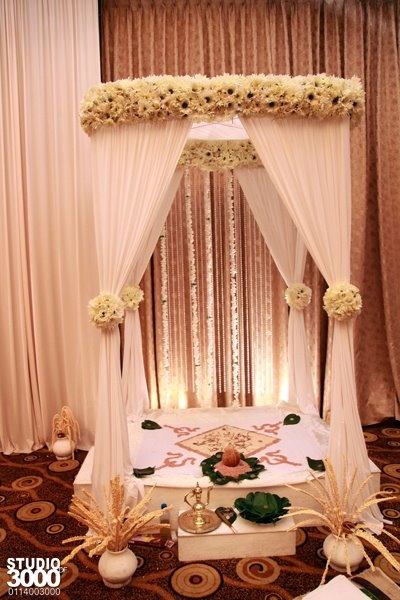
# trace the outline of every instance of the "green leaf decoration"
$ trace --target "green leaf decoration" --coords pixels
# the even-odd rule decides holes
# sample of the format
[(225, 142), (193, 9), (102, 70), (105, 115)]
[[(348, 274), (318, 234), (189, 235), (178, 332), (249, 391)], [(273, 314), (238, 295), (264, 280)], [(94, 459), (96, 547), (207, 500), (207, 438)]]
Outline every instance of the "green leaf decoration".
[(142, 469), (136, 468), (134, 468), (133, 471), (133, 475), (138, 478), (144, 477), (146, 476), (153, 475), (155, 471), (155, 468), (153, 467), (148, 467), (144, 468), (140, 468)]
[(260, 464), (256, 457), (245, 458), (243, 454), (240, 454), (240, 459), (247, 463), (251, 468), (253, 470), (235, 477), (222, 475), (219, 471), (215, 470), (215, 465), (221, 461), (223, 453), (218, 451), (217, 453), (208, 458), (203, 460), (200, 464), (203, 474), (208, 476), (215, 485), (223, 485), (229, 482), (234, 482), (238, 483), (240, 480), (247, 479), (256, 479), (261, 471), (265, 470), (264, 465)]
[(283, 422), (284, 425), (294, 425), (299, 423), (301, 419), (302, 418), (298, 415), (294, 413), (291, 413), (286, 416)]
[(234, 503), (236, 509), (238, 510), (241, 517), (250, 521), (261, 524), (274, 523), (278, 521), (281, 517), (288, 512), (288, 508), (291, 504), (287, 497), (281, 497), (276, 494), (261, 492), (250, 492), (245, 498), (237, 498)]
[(150, 430), (160, 429), (162, 428), (159, 424), (154, 421), (150, 420), (144, 420), (141, 424), (141, 426), (143, 429)]
[(323, 472), (325, 471), (325, 467), (322, 459), (312, 459), (309, 457), (307, 457), (307, 461), (310, 468), (315, 471)]

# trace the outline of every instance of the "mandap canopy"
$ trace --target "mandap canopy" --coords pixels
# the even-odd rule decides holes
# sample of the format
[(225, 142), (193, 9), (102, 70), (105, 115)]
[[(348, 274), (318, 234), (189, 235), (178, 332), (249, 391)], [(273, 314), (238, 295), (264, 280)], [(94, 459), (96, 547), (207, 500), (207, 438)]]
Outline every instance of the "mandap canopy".
[[(350, 283), (351, 194), (350, 167), (350, 123), (363, 115), (364, 94), (359, 78), (343, 79), (322, 74), (296, 77), (267, 75), (204, 77), (182, 77), (162, 76), (105, 83), (89, 90), (82, 104), (81, 125), (91, 137), (96, 237), (101, 293), (88, 304), (91, 321), (101, 329), (97, 422), (92, 482), (94, 495), (102, 502), (101, 487), (119, 473), (128, 487), (134, 485), (129, 456), (127, 414), (139, 417), (147, 405), (139, 320), (136, 309), (141, 298), (141, 291), (129, 282), (140, 281), (157, 241), (182, 175), (182, 165), (201, 164), (207, 168), (224, 165), (234, 169), (276, 263), (287, 285), (286, 298), (291, 309), (289, 320), (289, 400), (305, 412), (316, 413), (307, 354), (302, 310), (310, 301), (310, 291), (302, 282), (307, 249), (329, 285), (324, 298), (324, 307), (332, 321), (333, 336), (330, 374), (331, 418), (328, 454), (341, 484), (345, 485), (345, 464), (350, 474), (356, 469), (359, 483), (371, 472), (357, 407), (353, 354), (353, 318), (361, 311), (361, 299), (358, 289)], [(189, 142), (182, 156), (186, 141), (194, 124), (230, 120), (231, 127), (220, 126), (218, 137), (250, 138), (227, 142)], [(121, 377), (119, 324), (125, 318), (125, 340), (123, 372)], [(208, 137), (209, 128), (197, 125), (195, 137)], [(381, 521), (378, 510), (370, 519)]]

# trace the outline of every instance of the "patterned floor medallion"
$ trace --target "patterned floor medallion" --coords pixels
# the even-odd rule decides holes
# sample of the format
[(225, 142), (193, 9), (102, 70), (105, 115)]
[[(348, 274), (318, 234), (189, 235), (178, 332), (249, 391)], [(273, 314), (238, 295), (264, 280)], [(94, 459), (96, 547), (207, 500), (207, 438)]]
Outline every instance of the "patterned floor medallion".
[(29, 476), (25, 477), (22, 477), (15, 480), (11, 483), (11, 487), (16, 490), (24, 490), (36, 488), (42, 484), (43, 480), (41, 477), (35, 476)]
[(74, 563), (70, 562), (65, 566), (67, 566), (67, 570), (62, 574), (61, 578), (60, 589), (66, 588), (67, 587), (76, 580), (79, 576), (79, 569)]
[[(395, 583), (400, 584), (400, 572), (395, 569), (382, 555), (378, 555), (374, 561), (374, 565), (382, 570), (386, 575), (392, 579)], [(394, 558), (400, 563), (400, 552), (391, 552)]]
[(137, 570), (143, 567), (145, 563), (145, 559), (141, 556), (140, 556), (135, 553), (135, 555), (137, 559)]
[(79, 461), (72, 459), (69, 460), (57, 461), (52, 462), (48, 467), (49, 470), (53, 472), (64, 472), (71, 471), (75, 469), (80, 466), (80, 465)]
[(385, 517), (389, 519), (398, 519), (400, 516), (400, 511), (396, 509), (392, 508), (385, 508), (387, 509), (383, 509), (382, 512)]
[(34, 454), (30, 454), (26, 456), (25, 456), (23, 460), (26, 462), (33, 462), (37, 460), (38, 458), (38, 456)]
[(378, 436), (369, 432), (364, 432), (363, 434), (366, 443), (370, 443), (376, 441), (378, 438)]
[(382, 430), (382, 434), (388, 437), (395, 437), (400, 438), (400, 428), (385, 428), (383, 429)]
[(199, 598), (197, 599), (207, 598), (215, 594), (222, 584), (222, 578), (220, 574), (215, 568), (203, 563), (191, 563), (175, 570), (172, 574), (170, 580), (170, 585), (176, 593), (188, 598)]
[(169, 550), (164, 550), (160, 552), (159, 555), (160, 560), (170, 560), (174, 558), (174, 554)]
[(383, 468), (383, 472), (387, 475), (394, 478), (399, 479), (400, 479), (400, 464), (396, 463), (392, 463), (394, 464), (385, 465)]
[(280, 567), (276, 561), (270, 558), (250, 558), (240, 560), (236, 566), (236, 571), (239, 578), (246, 582), (256, 585), (264, 585), (273, 582), (279, 577), (280, 571)]
[(45, 519), (55, 512), (56, 508), (53, 502), (43, 501), (36, 501), (28, 503), (19, 508), (16, 513), (16, 518), (22, 521), (29, 522), (41, 520)]
[(0, 568), (0, 597), (4, 596), (8, 594), (9, 588), (8, 583), (11, 579), (10, 575), (7, 574), (7, 569), (5, 568)]
[(64, 532), (65, 527), (63, 524), (59, 523), (54, 523), (46, 527), (46, 533), (50, 534), (51, 535), (55, 535), (61, 533), (63, 530)]
[(296, 530), (296, 546), (299, 547), (303, 545), (307, 541), (308, 537), (307, 533), (306, 533), (305, 529), (301, 528), (300, 528)]
[(386, 483), (381, 485), (381, 490), (386, 492), (390, 492), (397, 495), (400, 494), (400, 486), (399, 484), (391, 483)]

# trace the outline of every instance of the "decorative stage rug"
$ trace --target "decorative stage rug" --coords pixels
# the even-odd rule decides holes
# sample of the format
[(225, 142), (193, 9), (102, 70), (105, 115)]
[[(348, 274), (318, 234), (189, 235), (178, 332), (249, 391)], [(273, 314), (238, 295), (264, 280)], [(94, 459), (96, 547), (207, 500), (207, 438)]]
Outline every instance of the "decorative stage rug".
[[(185, 563), (178, 561), (177, 546), (162, 548), (131, 545), (138, 558), (138, 568), (129, 586), (121, 590), (110, 590), (104, 587), (98, 573), (98, 557), (90, 558), (81, 550), (63, 574), (56, 596), (63, 600), (122, 600), (129, 597), (138, 600), (179, 600), (192, 598), (218, 600), (292, 600), (316, 588), (319, 584), (326, 562), (321, 550), (326, 533), (317, 527), (298, 530), (296, 554), (292, 556), (262, 557), (222, 560), (207, 560)], [(75, 535), (83, 535), (86, 530), (66, 514), (73, 491), (73, 482), (86, 456), (86, 452), (76, 451), (75, 460), (56, 461), (54, 455), (45, 448), (28, 455), (21, 454), (8, 456), (0, 455), (0, 598), (9, 598), (7, 580), (7, 559), (19, 557), (63, 558), (72, 548), (72, 544), (63, 545), (62, 540)], [(400, 493), (400, 422), (391, 421), (382, 425), (364, 428), (370, 458), (381, 470), (381, 489)], [(369, 565), (364, 559), (356, 575), (362, 580), (367, 579), (382, 595), (376, 597), (381, 600), (400, 600), (400, 587), (388, 587), (386, 577), (384, 584), (379, 572), (364, 574)], [(400, 503), (395, 500), (382, 505), (383, 515), (393, 523), (387, 527), (396, 537), (400, 535)], [(384, 572), (394, 584), (400, 584), (400, 575), (372, 548), (366, 547), (372, 562)], [(388, 541), (388, 548), (400, 560), (400, 550), (395, 542)], [(328, 580), (336, 576), (337, 572), (329, 569)], [(276, 446), (272, 445), (261, 451), (262, 453)]]
[(174, 486), (184, 476), (192, 476), (195, 480), (203, 477), (200, 465), (202, 460), (224, 450), (227, 445), (233, 445), (235, 449), (246, 457), (256, 457), (266, 469), (260, 475), (260, 481), (264, 485), (277, 485), (289, 482), (298, 482), (307, 478), (309, 466), (308, 459), (319, 460), (325, 457), (328, 443), (329, 427), (318, 417), (292, 413), (288, 410), (272, 407), (250, 407), (237, 409), (230, 408), (171, 410), (157, 410), (146, 413), (145, 420), (154, 422), (160, 427), (156, 429), (143, 429), (142, 422), (128, 423), (132, 465), (137, 469), (149, 467), (154, 468), (155, 479), (162, 478), (169, 482), (164, 485)]

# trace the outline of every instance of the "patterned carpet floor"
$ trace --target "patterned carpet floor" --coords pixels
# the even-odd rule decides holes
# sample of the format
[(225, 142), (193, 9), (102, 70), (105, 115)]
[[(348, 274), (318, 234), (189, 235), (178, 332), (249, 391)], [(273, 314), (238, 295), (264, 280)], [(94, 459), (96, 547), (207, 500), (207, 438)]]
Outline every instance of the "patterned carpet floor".
[[(297, 552), (294, 556), (267, 558), (252, 558), (182, 563), (177, 559), (177, 547), (166, 549), (134, 546), (134, 551), (138, 558), (138, 568), (129, 586), (121, 590), (110, 590), (104, 587), (97, 569), (98, 557), (90, 559), (84, 551), (78, 554), (63, 575), (57, 595), (60, 599), (95, 600), (104, 596), (116, 599), (132, 597), (137, 600), (195, 598), (211, 598), (217, 600), (290, 600), (319, 586), (325, 562), (322, 552), (322, 544), (326, 533), (317, 527), (297, 531)], [(73, 491), (73, 481), (86, 455), (85, 451), (77, 451), (74, 460), (58, 461), (48, 449), (44, 448), (31, 454), (0, 455), (0, 597), (9, 595), (7, 568), (7, 559), (11, 557), (54, 557), (63, 558), (71, 547), (62, 545), (62, 540), (74, 535), (84, 534), (86, 529), (66, 515)], [(381, 470), (381, 489), (400, 493), (400, 422), (391, 420), (376, 426), (364, 427), (364, 433), (370, 458)], [(393, 523), (387, 527), (395, 536), (400, 537), (400, 501), (392, 500), (383, 505), (383, 515)], [(367, 548), (368, 553), (374, 564), (400, 586), (400, 575), (384, 558), (371, 548)], [(400, 562), (400, 549), (394, 541), (386, 544)], [(398, 595), (396, 591), (390, 600), (400, 600), (400, 587)], [(364, 560), (359, 570), (366, 570), (369, 564)], [(329, 570), (328, 580), (336, 575), (335, 571)]]

